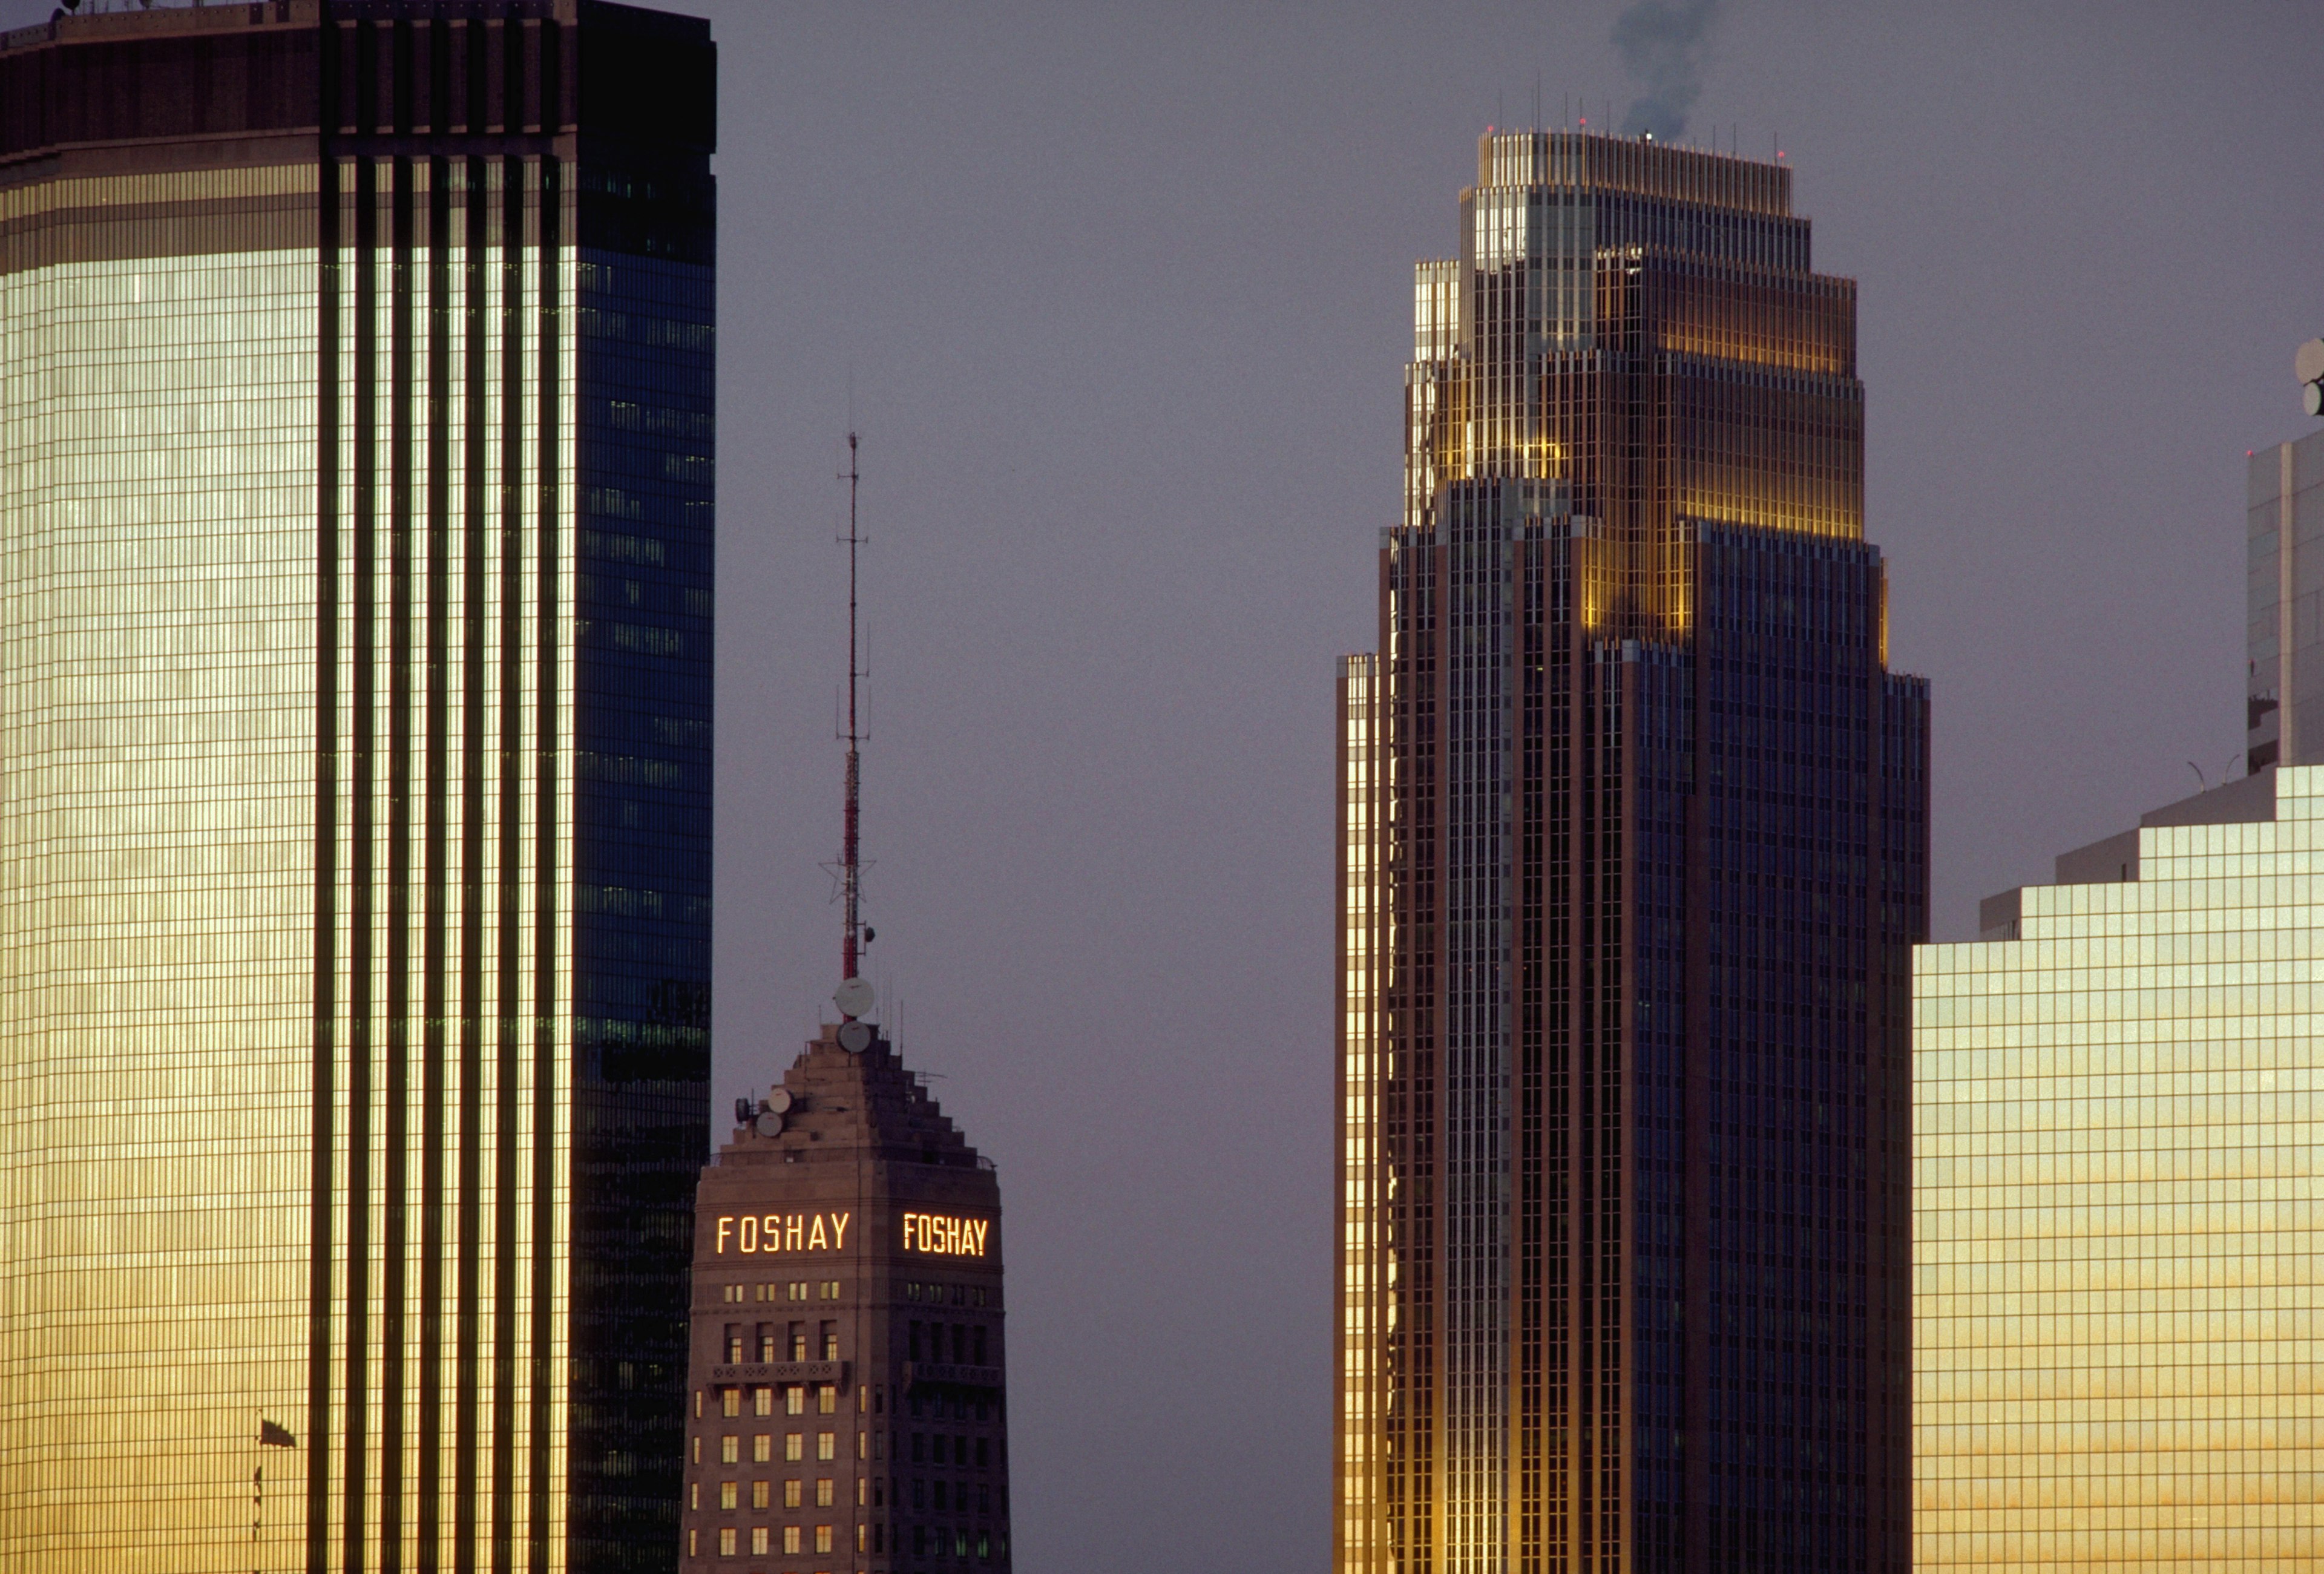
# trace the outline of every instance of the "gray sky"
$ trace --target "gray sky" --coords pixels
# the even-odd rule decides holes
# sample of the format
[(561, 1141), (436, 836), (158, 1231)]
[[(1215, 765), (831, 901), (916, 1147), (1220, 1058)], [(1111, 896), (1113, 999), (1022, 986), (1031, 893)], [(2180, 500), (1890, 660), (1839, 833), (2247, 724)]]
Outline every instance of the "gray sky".
[[(1376, 529), (1395, 517), (1413, 262), (1449, 253), (1478, 133), (1578, 94), (1622, 112), (1634, 89), (1609, 42), (1618, 5), (729, 5), (715, 11), (724, 54), (720, 1097), (788, 1054), (829, 986), (835, 929), (818, 862), (836, 847), (839, 445), (852, 386), (863, 448), (876, 730), (866, 766), (876, 959), (902, 999), (901, 1044), (1001, 1170), (1010, 1217), (1014, 1464), (1023, 1569), (1323, 1570), (1328, 1550), (1333, 1091), (1333, 658), (1372, 644)], [(1936, 934), (1961, 937), (1980, 894), (2047, 874), (2050, 857), (2196, 787), (2190, 758), (2214, 778), (2242, 742), (2244, 452), (2306, 430), (2289, 369), (2294, 344), (2324, 329), (2324, 211), (2312, 87), (2324, 78), (2324, 21), (2312, 5), (1799, 5), (1727, 6), (1711, 32), (1692, 129), (1788, 154), (1823, 270), (1858, 279), (1869, 436), (1869, 530), (1892, 563), (1892, 658), (1935, 685)]]
[[(1620, 117), (1636, 89), (1609, 43), (1618, 5), (747, 4), (712, 5), (723, 60), (718, 1102), (788, 1063), (836, 979), (836, 918), (821, 864), (836, 851), (844, 441), (851, 402), (862, 436), (874, 736), (865, 761), (872, 953), (904, 1048), (1001, 1173), (1009, 1217), (1016, 1521), (1025, 1571), (1323, 1570), (1328, 1560), (1333, 1003), (1333, 658), (1371, 645), (1376, 529), (1395, 518), (1412, 262), (1448, 253), (1478, 133), (1579, 96)], [(1858, 279), (1869, 437), (1869, 533), (1890, 557), (1893, 662), (1935, 685), (1936, 934), (1961, 937), (1981, 894), (2047, 874), (2049, 857), (2195, 788), (2190, 758), (2215, 779), (2240, 746), (2244, 453), (2306, 430), (2288, 368), (2295, 342), (2324, 331), (2324, 207), (2312, 89), (2324, 77), (2324, 21), (2311, 4), (1729, 4), (1711, 27), (1692, 131), (1788, 153), (1821, 270)], [(48, 8), (0, 0), (10, 26)]]

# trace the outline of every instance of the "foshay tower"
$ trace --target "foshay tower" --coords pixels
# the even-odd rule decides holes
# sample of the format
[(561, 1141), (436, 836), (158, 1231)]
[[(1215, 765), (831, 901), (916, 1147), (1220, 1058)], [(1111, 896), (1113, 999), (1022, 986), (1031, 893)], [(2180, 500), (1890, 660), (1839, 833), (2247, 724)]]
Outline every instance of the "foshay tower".
[(1791, 212), (1787, 168), (1643, 142), (1527, 132), (1483, 138), (1477, 185), (1462, 196), (1459, 257), (1418, 266), (1403, 518), (1379, 548), (1379, 651), (1345, 663), (1342, 718), (1343, 1129), (1336, 1566), (1349, 1574), (1628, 1574), (1769, 1569), (1903, 1572), (1908, 1561), (1908, 1001), (1910, 946), (1925, 934), (1926, 685), (1886, 670), (1883, 563), (1862, 536), (1862, 388), (1856, 379), (1854, 285), (1811, 271), (1809, 223)]
[(923, 1569), (1010, 1568), (1000, 1194), (992, 1164), (966, 1143), (871, 1019), (874, 991), (856, 970), (869, 931), (861, 919), (860, 747), (856, 705), (854, 463), (850, 434), (849, 670), (844, 831), (838, 876), (844, 908), (837, 1025), (826, 1025), (768, 1094), (737, 1100), (733, 1134), (703, 1172), (696, 1198), (682, 1569), (774, 1574), (911, 1574)]

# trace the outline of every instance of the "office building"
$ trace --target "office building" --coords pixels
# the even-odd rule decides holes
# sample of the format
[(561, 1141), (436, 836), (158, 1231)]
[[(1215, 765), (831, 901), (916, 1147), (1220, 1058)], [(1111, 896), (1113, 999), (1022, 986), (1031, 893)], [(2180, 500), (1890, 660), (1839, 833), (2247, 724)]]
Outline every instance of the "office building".
[(1908, 948), (1924, 934), (1928, 715), (1925, 685), (1886, 671), (1884, 566), (1862, 532), (1862, 414), (1852, 283), (1812, 271), (1809, 222), (1792, 212), (1788, 168), (1640, 141), (1520, 132), (1488, 134), (1460, 208), (1459, 255), (1417, 267), (1403, 516), (1379, 547), (1379, 650), (1348, 660), (1342, 677), (1343, 1119), (1335, 1565), (1346, 1574), (1644, 1574), (1751, 1569), (1904, 1573), (1908, 1555)]
[(1985, 901), (1980, 942), (1923, 947), (1915, 961), (1915, 1568), (1919, 1570), (2294, 1570), (2324, 1560), (2314, 1460), (2324, 1436), (2314, 1361), (2324, 1296), (2315, 1137), (2324, 1073), (2324, 768), (2276, 766), (2144, 816), (2141, 827), (2060, 857), (2055, 884), (2029, 886)]
[(702, 1174), (696, 1205), (682, 1571), (790, 1574), (850, 1569), (864, 1574), (1010, 1567), (1001, 1210), (997, 1177), (868, 1021), (825, 1026), (767, 1096), (738, 1100), (738, 1126)]
[(272, 0), (68, 15), (0, 37), (0, 322), (10, 391), (0, 406), (0, 1567), (175, 1574), (258, 1569), (632, 1570), (673, 1568), (680, 1498), (689, 1195), (707, 1137), (715, 51), (705, 23), (587, 0)]

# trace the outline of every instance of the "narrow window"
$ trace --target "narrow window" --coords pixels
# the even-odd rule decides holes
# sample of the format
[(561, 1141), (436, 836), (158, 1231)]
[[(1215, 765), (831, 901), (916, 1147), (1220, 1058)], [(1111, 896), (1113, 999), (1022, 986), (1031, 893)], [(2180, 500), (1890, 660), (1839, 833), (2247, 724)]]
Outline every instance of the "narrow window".
[(807, 1282), (791, 1282), (788, 1287), (788, 1296), (790, 1301), (802, 1302), (808, 1298)]
[(911, 1462), (917, 1464), (924, 1462), (925, 1456), (924, 1434), (915, 1431), (911, 1439)]
[(757, 1340), (760, 1361), (770, 1363), (777, 1359), (777, 1332), (774, 1325), (770, 1323), (760, 1323), (757, 1330)]
[(869, 1551), (869, 1525), (859, 1521), (856, 1526), (856, 1552), (861, 1553)]
[(807, 1325), (802, 1322), (792, 1322), (789, 1327), (789, 1359), (796, 1362), (807, 1360)]
[(966, 1325), (952, 1324), (951, 1329), (952, 1356), (954, 1364), (967, 1364)]
[(740, 1324), (727, 1324), (724, 1330), (727, 1364), (740, 1363), (743, 1358), (742, 1353), (743, 1339), (742, 1328)]
[(690, 1484), (688, 1489), (688, 1506), (690, 1510), (699, 1511), (699, 1482)]
[(827, 1361), (835, 1361), (840, 1358), (838, 1326), (835, 1321), (826, 1321), (821, 1323), (820, 1334), (821, 1359)]
[(987, 1468), (989, 1464), (988, 1447), (988, 1441), (981, 1437), (975, 1441), (975, 1465), (981, 1468)]
[(795, 1510), (802, 1505), (802, 1482), (795, 1477), (785, 1481), (783, 1496), (784, 1507)]
[(924, 1478), (915, 1477), (912, 1486), (912, 1505), (916, 1510), (926, 1508), (926, 1484)]
[(915, 1320), (910, 1322), (908, 1340), (909, 1358), (917, 1363), (922, 1358), (923, 1330), (925, 1327), (921, 1321)]

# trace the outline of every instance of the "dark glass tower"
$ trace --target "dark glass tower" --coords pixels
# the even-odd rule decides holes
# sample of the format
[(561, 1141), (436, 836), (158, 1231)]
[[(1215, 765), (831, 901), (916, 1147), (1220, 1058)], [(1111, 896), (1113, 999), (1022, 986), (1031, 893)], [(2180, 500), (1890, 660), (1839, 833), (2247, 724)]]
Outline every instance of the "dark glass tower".
[(1862, 537), (1862, 390), (1855, 376), (1853, 284), (1813, 273), (1785, 169), (1646, 143), (1539, 133), (1489, 135), (1462, 207), (1461, 256), (1418, 268), (1404, 523), (1382, 534), (1379, 654), (1350, 658), (1342, 678), (1343, 1007), (1338, 1568), (1388, 1574), (1649, 1574), (1746, 1569), (1904, 1572), (1909, 1561), (1908, 949), (1925, 934), (1927, 688), (1886, 669), (1882, 561)]
[(0, 1332), (0, 1565), (143, 1569), (669, 1569), (678, 1539), (692, 1186), (707, 1137), (715, 53), (705, 22), (587, 0), (269, 0), (73, 16), (0, 36), (0, 306), (11, 391), (1, 408), (5, 800), (0, 809), (0, 1259), (22, 1266)]

